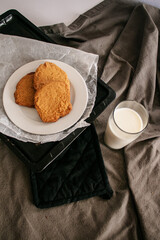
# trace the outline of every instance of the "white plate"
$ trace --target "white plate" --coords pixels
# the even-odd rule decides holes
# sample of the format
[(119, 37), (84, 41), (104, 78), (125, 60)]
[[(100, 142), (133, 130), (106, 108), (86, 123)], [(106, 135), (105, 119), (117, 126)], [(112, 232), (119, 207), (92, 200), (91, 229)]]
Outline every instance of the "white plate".
[[(39, 134), (44, 135), (53, 134), (64, 130), (70, 127), (78, 121), (83, 114), (86, 108), (88, 100), (88, 92), (86, 84), (79, 72), (69, 65), (65, 63), (55, 60), (51, 60), (45, 59), (43, 60), (37, 60), (24, 65), (15, 71), (8, 80), (5, 86), (3, 94), (3, 103), (6, 113), (12, 122), (21, 129), (27, 132), (34, 134)], [(71, 85), (71, 97), (72, 109), (70, 113), (64, 117), (60, 118), (57, 122), (51, 123), (44, 123), (40, 118), (36, 110), (33, 108), (26, 107), (15, 104), (14, 93), (16, 89), (16, 86), (20, 79), (25, 75), (30, 72), (34, 72), (38, 66), (46, 61), (55, 63), (57, 65), (66, 72), (70, 81)]]

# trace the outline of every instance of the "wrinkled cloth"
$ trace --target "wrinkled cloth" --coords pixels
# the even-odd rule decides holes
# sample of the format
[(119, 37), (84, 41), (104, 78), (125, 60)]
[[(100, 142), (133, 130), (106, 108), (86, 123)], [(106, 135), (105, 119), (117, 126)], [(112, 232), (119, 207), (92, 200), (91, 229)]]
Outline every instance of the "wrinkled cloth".
[[(63, 24), (64, 23), (40, 28), (59, 44), (70, 46), (99, 55), (98, 76), (116, 91), (116, 98), (108, 108), (96, 119), (95, 124), (98, 135), (105, 166), (109, 179), (110, 184), (114, 192), (112, 198), (107, 201), (98, 197), (43, 210), (37, 209), (33, 204), (28, 171), (21, 161), (1, 142), (0, 147), (0, 159), (1, 163), (0, 172), (0, 208), (1, 212), (0, 223), (0, 239), (67, 239), (82, 240), (86, 239), (107, 240), (111, 239), (122, 240), (126, 239), (133, 240), (140, 239), (151, 240), (156, 240), (160, 239), (160, 191), (159, 187), (160, 177), (160, 157), (159, 153), (160, 145), (160, 74), (159, 67), (160, 59), (159, 44), (160, 14), (159, 9), (143, 4), (133, 4), (127, 1), (116, 0), (112, 1), (108, 0), (101, 3), (92, 9), (83, 14), (74, 22), (68, 27)], [(121, 150), (111, 150), (104, 145), (103, 136), (109, 114), (117, 103), (125, 99), (133, 99), (143, 104), (149, 113), (149, 123), (143, 134), (136, 140)]]

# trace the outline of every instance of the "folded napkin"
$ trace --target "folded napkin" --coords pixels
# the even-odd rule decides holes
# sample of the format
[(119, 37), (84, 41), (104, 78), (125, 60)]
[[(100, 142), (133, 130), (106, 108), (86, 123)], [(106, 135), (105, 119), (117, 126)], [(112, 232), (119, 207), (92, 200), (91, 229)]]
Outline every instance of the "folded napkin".
[(31, 181), (33, 197), (33, 201), (35, 205), (39, 208), (47, 208), (56, 206), (88, 198), (95, 196), (100, 196), (106, 199), (110, 199), (113, 193), (109, 183), (107, 175), (105, 169), (96, 131), (93, 125), (91, 125), (74, 141), (66, 151), (62, 154), (51, 164), (43, 171), (39, 173), (31, 172)]

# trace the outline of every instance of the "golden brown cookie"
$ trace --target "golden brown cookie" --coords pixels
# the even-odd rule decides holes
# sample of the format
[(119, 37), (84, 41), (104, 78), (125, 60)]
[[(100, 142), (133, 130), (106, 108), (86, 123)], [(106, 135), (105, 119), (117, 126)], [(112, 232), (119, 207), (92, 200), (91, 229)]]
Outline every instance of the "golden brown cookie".
[(70, 83), (68, 79), (67, 74), (59, 67), (55, 64), (50, 62), (44, 62), (46, 63), (42, 64), (36, 69), (34, 77), (34, 88), (37, 90), (41, 88), (44, 85), (51, 82), (51, 81), (55, 81), (66, 82), (69, 86), (70, 84)]
[(68, 86), (69, 85), (64, 82), (55, 82), (53, 81), (45, 85), (35, 92), (35, 107), (40, 117), (43, 122), (56, 122), (59, 118), (69, 114), (72, 108), (72, 104), (70, 102), (70, 90)]
[(33, 72), (26, 75), (22, 78), (20, 80), (17, 84), (16, 86), (16, 90), (14, 94), (15, 100), (16, 103), (20, 105), (30, 107), (34, 107), (34, 98), (35, 90), (33, 86), (34, 73)]

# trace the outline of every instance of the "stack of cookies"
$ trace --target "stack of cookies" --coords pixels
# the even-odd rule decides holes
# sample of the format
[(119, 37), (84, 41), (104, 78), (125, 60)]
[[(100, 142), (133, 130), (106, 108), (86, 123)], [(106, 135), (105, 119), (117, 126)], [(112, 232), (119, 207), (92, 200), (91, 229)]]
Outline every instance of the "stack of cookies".
[(34, 73), (30, 73), (24, 76), (18, 83), (16, 87), (16, 90), (14, 94), (16, 103), (22, 106), (35, 107), (40, 117), (43, 122), (56, 122), (60, 118), (70, 113), (72, 109), (72, 105), (70, 101), (70, 82), (68, 78), (66, 73), (59, 67), (55, 64), (50, 62), (46, 62), (38, 67)]

